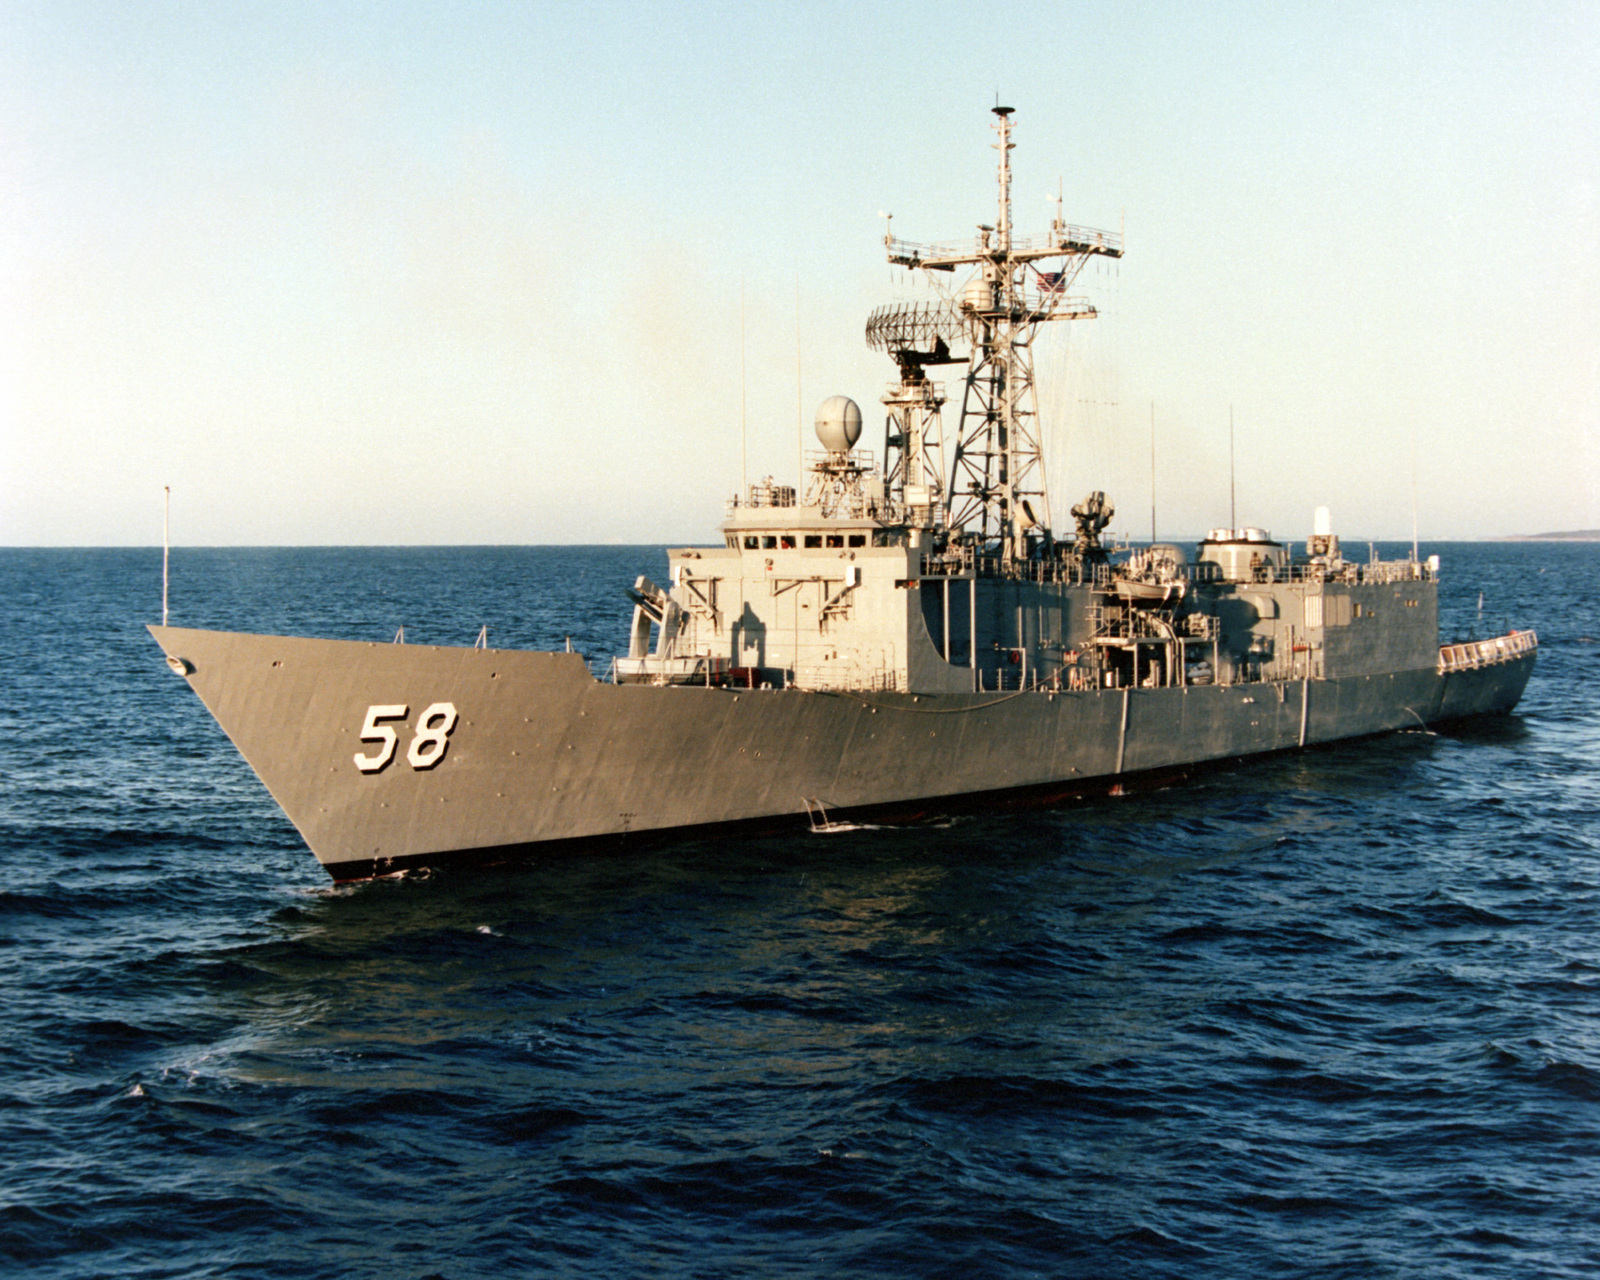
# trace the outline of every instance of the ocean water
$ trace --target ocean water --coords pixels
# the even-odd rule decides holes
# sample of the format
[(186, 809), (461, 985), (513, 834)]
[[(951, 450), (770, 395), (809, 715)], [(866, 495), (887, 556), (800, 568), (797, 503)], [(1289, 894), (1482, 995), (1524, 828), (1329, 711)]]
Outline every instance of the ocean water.
[[(1534, 625), (1543, 647), (1519, 714), (1439, 733), (1412, 732), (1210, 772), (1164, 790), (849, 834), (787, 836), (334, 887), (141, 627), (159, 613), (159, 550), (0, 550), (0, 1271), (32, 1277), (348, 1277), (661, 1276), (1526, 1277), (1600, 1275), (1600, 546), (1470, 543), (1441, 546), (1446, 632)], [(172, 604), (175, 623), (428, 642), (576, 647), (599, 659), (624, 646), (632, 577), (665, 572), (660, 548), (176, 550)]]

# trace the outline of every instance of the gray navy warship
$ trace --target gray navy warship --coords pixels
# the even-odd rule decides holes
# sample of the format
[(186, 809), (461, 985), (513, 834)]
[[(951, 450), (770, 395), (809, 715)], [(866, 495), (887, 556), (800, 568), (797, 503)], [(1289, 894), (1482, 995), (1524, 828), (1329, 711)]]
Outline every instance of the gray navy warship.
[[(855, 402), (835, 396), (821, 407), (803, 491), (765, 479), (729, 503), (720, 546), (671, 549), (669, 583), (637, 578), (629, 650), (598, 677), (582, 655), (255, 635), (152, 626), (170, 666), (192, 686), (332, 876), (341, 881), (457, 862), (492, 862), (554, 847), (593, 848), (654, 837), (935, 812), (961, 805), (1050, 801), (1208, 763), (1513, 709), (1532, 671), (1538, 641), (1531, 630), (1441, 647), (1437, 619), (1438, 559), (1349, 560), (1321, 508), (1299, 553), (1258, 528), (1216, 528), (1192, 550), (1166, 543), (1114, 551), (1103, 542), (1114, 509), (1098, 491), (1073, 507), (1070, 535), (1053, 533), (1033, 383), (1031, 344), (1040, 324), (1095, 316), (1071, 286), (1091, 256), (1121, 257), (1120, 236), (1054, 220), (1046, 234), (1017, 236), (1011, 227), (1011, 110), (996, 107), (997, 219), (963, 243), (913, 244), (885, 234), (889, 260), (927, 277), (931, 300), (883, 306), (868, 319), (867, 342), (894, 360), (881, 462), (859, 446), (863, 418)], [(955, 429), (944, 429), (945, 388), (929, 372), (957, 365), (961, 402)]]

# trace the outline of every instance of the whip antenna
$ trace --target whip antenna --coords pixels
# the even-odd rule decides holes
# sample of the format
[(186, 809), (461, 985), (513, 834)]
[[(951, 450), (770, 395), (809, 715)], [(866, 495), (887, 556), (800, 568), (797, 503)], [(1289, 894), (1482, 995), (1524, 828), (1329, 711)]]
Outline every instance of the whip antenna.
[(1412, 428), (1411, 486), (1412, 512), (1412, 546), (1411, 559), (1414, 564), (1418, 559), (1418, 461), (1416, 427), (1413, 421)]
[(1157, 540), (1156, 509), (1156, 441), (1155, 408), (1153, 399), (1151, 405), (1151, 542), (1153, 546)]
[(162, 594), (162, 624), (164, 628), (168, 623), (169, 546), (170, 500), (170, 486), (164, 486), (163, 535), (163, 571)]
[(797, 267), (795, 275), (796, 356), (797, 426), (797, 438), (798, 474), (803, 488), (805, 475), (804, 454), (805, 444), (802, 369), (801, 363), (802, 353), (800, 290), (800, 275)]
[(1230, 537), (1237, 536), (1236, 501), (1236, 475), (1234, 438), (1235, 440), (1233, 407), (1230, 403)]
[(740, 503), (746, 502), (748, 492), (747, 465), (746, 367), (745, 281), (741, 276), (740, 302), (741, 372), (740, 396), (741, 400), (741, 452)]

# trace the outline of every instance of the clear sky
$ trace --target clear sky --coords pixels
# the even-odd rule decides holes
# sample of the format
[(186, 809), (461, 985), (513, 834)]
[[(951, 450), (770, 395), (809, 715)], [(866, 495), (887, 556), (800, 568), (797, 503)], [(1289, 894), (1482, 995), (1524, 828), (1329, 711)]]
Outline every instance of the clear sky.
[(862, 403), (874, 448), (892, 365), (863, 344), (865, 315), (909, 286), (883, 259), (881, 210), (907, 239), (961, 238), (994, 216), (991, 116), (996, 96), (1016, 109), (1014, 209), (1019, 232), (1043, 231), (1059, 179), (1069, 221), (1127, 231), (1127, 257), (1090, 266), (1080, 281), (1102, 314), (1040, 340), (1038, 363), (1057, 523), (1087, 489), (1106, 488), (1133, 534), (1149, 530), (1153, 404), (1158, 527), (1172, 537), (1228, 523), (1228, 412), (1236, 419), (1239, 519), (1303, 539), (1320, 503), (1347, 537), (1410, 537), (1414, 486), (1423, 541), (1600, 526), (1600, 6), (1593, 0), (1532, 2), (927, 4), (195, 3), (0, 0), (0, 543), (23, 546), (158, 543), (165, 484), (180, 545), (708, 541), (740, 476), (741, 300), (750, 476), (795, 477), (798, 413), (839, 392)]

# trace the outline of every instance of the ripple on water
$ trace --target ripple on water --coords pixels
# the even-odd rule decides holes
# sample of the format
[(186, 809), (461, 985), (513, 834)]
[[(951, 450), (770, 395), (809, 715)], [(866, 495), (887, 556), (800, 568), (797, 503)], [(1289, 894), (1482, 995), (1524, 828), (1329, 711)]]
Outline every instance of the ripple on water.
[[(1519, 717), (1210, 770), (1176, 786), (1033, 813), (966, 815), (842, 836), (682, 844), (640, 858), (541, 859), (516, 869), (334, 887), (131, 619), (150, 552), (18, 553), (0, 565), (0, 600), (30, 601), (26, 628), (0, 620), (0, 660), (46, 717), (0, 713), (15, 760), (0, 817), (9, 880), (0, 896), (0, 1149), (7, 1154), (0, 1257), (30, 1278), (614, 1275), (1301, 1277), (1585, 1275), (1598, 1271), (1592, 1169), (1600, 1134), (1592, 997), (1600, 984), (1597, 745), (1600, 599), (1528, 590), (1530, 564), (1595, 581), (1594, 550), (1506, 545), (1444, 549), (1467, 594), (1444, 603), (1447, 626), (1471, 626), (1477, 583), (1535, 624), (1549, 647)], [(659, 548), (186, 551), (184, 615), (263, 629), (468, 640), (486, 618), (493, 634), (558, 648), (570, 628), (600, 653), (626, 633), (629, 603), (613, 586), (665, 568)]]

